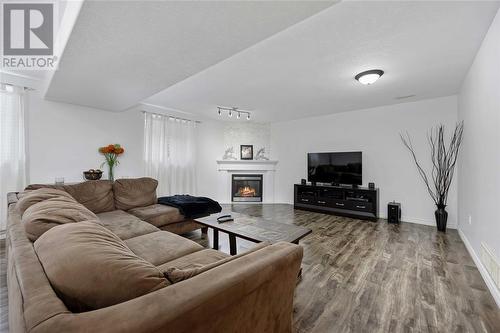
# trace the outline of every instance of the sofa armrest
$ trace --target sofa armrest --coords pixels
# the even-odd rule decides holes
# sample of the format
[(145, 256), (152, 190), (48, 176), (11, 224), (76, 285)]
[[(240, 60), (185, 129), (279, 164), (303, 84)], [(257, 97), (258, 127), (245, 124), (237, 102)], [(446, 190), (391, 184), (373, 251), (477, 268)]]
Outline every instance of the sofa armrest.
[(69, 331), (74, 332), (222, 332), (290, 332), (292, 327), (293, 296), (303, 253), (302, 247), (288, 243), (281, 242), (266, 247), (184, 281), (132, 300), (103, 309), (77, 314), (60, 314), (51, 318), (34, 328), (33, 332)]

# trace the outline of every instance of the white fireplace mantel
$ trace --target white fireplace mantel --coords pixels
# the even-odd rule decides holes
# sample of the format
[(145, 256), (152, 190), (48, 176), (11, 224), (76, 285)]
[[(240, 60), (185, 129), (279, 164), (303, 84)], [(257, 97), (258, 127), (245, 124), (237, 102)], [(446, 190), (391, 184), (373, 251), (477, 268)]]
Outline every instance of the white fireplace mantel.
[(241, 173), (252, 174), (263, 174), (263, 203), (274, 203), (274, 182), (277, 160), (216, 160), (217, 168), (219, 172), (219, 179), (223, 193), (220, 193), (224, 203), (231, 203), (231, 183), (232, 175)]
[(218, 170), (221, 171), (275, 171), (278, 161), (274, 160), (217, 160)]

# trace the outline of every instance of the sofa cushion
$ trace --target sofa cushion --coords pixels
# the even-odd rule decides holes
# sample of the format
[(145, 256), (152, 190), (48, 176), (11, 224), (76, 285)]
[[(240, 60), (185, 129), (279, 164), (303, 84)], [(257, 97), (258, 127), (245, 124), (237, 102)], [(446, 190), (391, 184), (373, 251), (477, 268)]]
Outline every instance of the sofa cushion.
[(35, 242), (34, 247), (40, 261), (52, 286), (70, 309), (98, 309), (126, 301), (170, 285), (162, 273), (156, 267), (132, 253), (118, 237), (108, 230), (95, 222), (83, 222), (76, 224), (70, 224), (55, 228), (46, 233)]
[(62, 196), (45, 200), (32, 205), (28, 208), (27, 208), (22, 217), (22, 221), (28, 237), (31, 241), (34, 241), (44, 233), (54, 227), (62, 224), (93, 220), (97, 221), (98, 219), (95, 214), (73, 199)]
[(182, 221), (185, 219), (178, 209), (174, 207), (158, 204), (155, 204), (143, 207), (139, 207), (128, 210), (127, 212), (136, 216), (142, 220), (151, 223), (157, 227), (161, 227), (170, 224)]
[(73, 198), (65, 191), (49, 188), (41, 188), (39, 189), (22, 192), (18, 194), (19, 199), (16, 204), (16, 206), (19, 211), (21, 215), (25, 212), (25, 210), (34, 204), (48, 199), (61, 197), (65, 197), (70, 199), (75, 202), (77, 201)]
[(159, 229), (152, 225), (146, 222), (142, 221), (138, 218), (121, 210), (114, 210), (114, 211), (97, 214), (97, 216), (101, 224), (108, 229), (118, 236), (119, 238), (123, 240), (143, 235), (154, 232), (159, 231)]
[(113, 193), (112, 182), (107, 180), (97, 180), (95, 181), (86, 181), (81, 183), (68, 185), (57, 185), (35, 184), (29, 185), (26, 190), (42, 188), (53, 188), (63, 190), (68, 193), (80, 203), (96, 214), (103, 212), (115, 210)]
[(197, 251), (205, 249), (200, 245), (190, 240), (169, 232), (163, 231), (158, 231), (156, 232), (140, 236), (125, 240), (125, 243), (135, 254), (156, 266)]
[(176, 283), (187, 279), (202, 273), (236, 259), (259, 250), (270, 245), (270, 242), (263, 242), (258, 244), (251, 249), (245, 252), (232, 256), (228, 256), (223, 258), (219, 260), (208, 264), (198, 263), (194, 263), (186, 267), (186, 260), (181, 260), (174, 261), (163, 265), (161, 269), (170, 283)]
[(161, 227), (158, 228), (165, 231), (167, 231), (180, 235), (202, 228), (202, 225), (201, 225), (193, 220), (187, 219), (189, 220), (184, 220), (180, 222), (165, 225)]
[(144, 177), (143, 178), (129, 179), (119, 179), (114, 182), (113, 187), (116, 209), (127, 210), (138, 207), (148, 206), (157, 203), (156, 190), (158, 183), (155, 179)]
[(205, 249), (181, 257), (157, 266), (160, 271), (164, 272), (168, 269), (174, 267), (181, 269), (189, 269), (193, 268), (202, 267), (213, 263), (226, 258), (231, 257), (230, 255), (220, 251), (212, 249)]

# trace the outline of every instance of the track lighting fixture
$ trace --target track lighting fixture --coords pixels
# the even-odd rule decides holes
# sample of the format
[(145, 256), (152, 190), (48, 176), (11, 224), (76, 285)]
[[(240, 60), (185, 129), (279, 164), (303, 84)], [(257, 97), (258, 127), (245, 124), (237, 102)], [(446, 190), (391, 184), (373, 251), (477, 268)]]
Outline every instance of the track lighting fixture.
[(236, 118), (239, 119), (240, 119), (242, 114), (246, 114), (246, 119), (249, 120), (250, 120), (250, 113), (249, 111), (241, 110), (236, 107), (230, 107), (232, 108), (219, 106), (217, 107), (218, 111), (217, 112), (219, 116), (221, 116), (223, 111), (226, 112), (227, 110), (228, 114), (228, 117), (232, 117), (234, 112), (235, 114), (236, 112)]

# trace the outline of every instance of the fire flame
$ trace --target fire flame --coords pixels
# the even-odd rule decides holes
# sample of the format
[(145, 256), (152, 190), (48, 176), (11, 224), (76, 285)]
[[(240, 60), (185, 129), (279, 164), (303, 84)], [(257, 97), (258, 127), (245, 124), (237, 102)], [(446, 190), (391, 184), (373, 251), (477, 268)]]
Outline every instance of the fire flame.
[(240, 196), (247, 197), (252, 197), (256, 195), (256, 191), (255, 189), (248, 186), (244, 186), (246, 187), (240, 187), (238, 191), (238, 195)]

